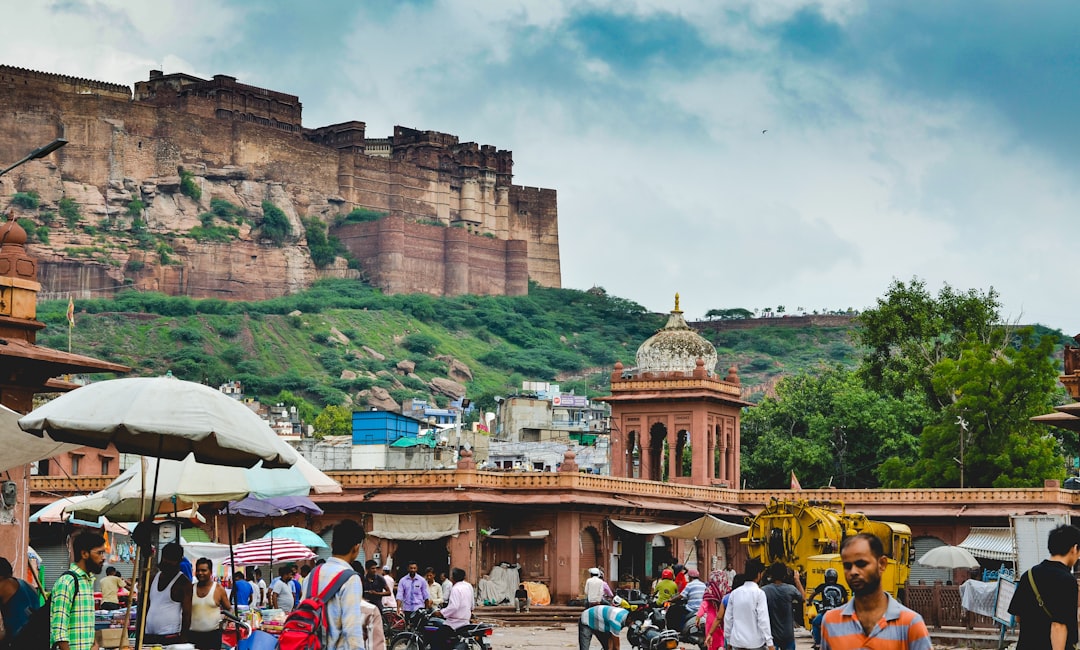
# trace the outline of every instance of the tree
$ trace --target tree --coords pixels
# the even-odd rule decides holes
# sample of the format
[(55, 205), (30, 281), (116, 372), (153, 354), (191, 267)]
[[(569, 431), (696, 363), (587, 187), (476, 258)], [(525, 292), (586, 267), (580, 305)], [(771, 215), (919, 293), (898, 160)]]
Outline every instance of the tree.
[(352, 435), (352, 411), (346, 407), (333, 405), (328, 405), (314, 420), (314, 437), (320, 439), (327, 436), (333, 436)]
[(742, 473), (748, 485), (757, 488), (782, 488), (788, 484), (789, 472), (794, 470), (804, 485), (816, 486), (832, 485), (843, 488), (879, 487), (876, 469), (886, 458), (895, 457), (914, 461), (917, 457), (919, 431), (928, 413), (917, 399), (884, 397), (866, 387), (856, 372), (838, 365), (823, 368), (819, 374), (805, 373), (784, 378), (777, 386), (776, 398), (767, 398), (744, 414), (742, 421)]
[(292, 235), (292, 227), (286, 214), (279, 207), (268, 201), (263, 201), (262, 206), (264, 213), (261, 228), (263, 236), (269, 239), (278, 247), (282, 246), (286, 238)]
[(705, 318), (710, 320), (718, 318), (722, 320), (743, 319), (753, 318), (753, 312), (744, 308), (729, 308), (727, 309), (711, 309), (705, 313)]
[(969, 340), (959, 348), (958, 359), (946, 358), (934, 365), (931, 374), (932, 402), (941, 405), (939, 413), (921, 434), (919, 460), (913, 464), (900, 459), (893, 459), (882, 466), (881, 475), (887, 485), (918, 487), (1038, 487), (1048, 478), (1064, 479), (1064, 457), (1051, 429), (1030, 421), (1031, 417), (1052, 411), (1058, 366), (1052, 358), (1054, 343), (1051, 336), (1042, 336), (1037, 342), (1032, 328), (1026, 328), (1012, 335), (999, 327), (987, 341)]

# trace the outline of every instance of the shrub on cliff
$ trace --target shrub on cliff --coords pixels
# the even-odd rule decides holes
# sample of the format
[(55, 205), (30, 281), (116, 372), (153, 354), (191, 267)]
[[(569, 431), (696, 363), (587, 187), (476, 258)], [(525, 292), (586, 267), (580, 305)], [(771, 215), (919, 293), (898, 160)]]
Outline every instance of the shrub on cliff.
[(11, 197), (10, 204), (18, 207), (30, 210), (37, 210), (39, 203), (39, 197), (38, 193), (34, 191), (28, 192), (17, 192)]
[(245, 212), (242, 208), (222, 199), (211, 199), (211, 213), (218, 218), (227, 223), (234, 223), (238, 225), (244, 223)]
[(326, 225), (319, 219), (315, 217), (303, 219), (310, 255), (317, 268), (324, 268), (333, 263), (337, 257), (350, 257), (343, 245), (338, 238), (332, 235), (328, 235)]
[(141, 218), (145, 206), (144, 202), (139, 199), (134, 199), (129, 202), (126, 209), (127, 215), (133, 219), (133, 221)]
[(338, 215), (333, 223), (337, 226), (347, 223), (359, 223), (376, 221), (388, 215), (388, 213), (358, 207), (343, 215)]
[(60, 199), (58, 206), (59, 213), (66, 223), (69, 228), (74, 229), (78, 224), (81, 217), (78, 205), (71, 199), (65, 197)]
[(291, 225), (287, 216), (282, 210), (272, 203), (268, 201), (262, 201), (262, 207), (264, 214), (261, 226), (262, 235), (266, 238), (270, 239), (276, 246), (281, 247), (287, 237), (292, 236), (292, 230)]
[(200, 201), (202, 192), (200, 187), (195, 181), (194, 174), (185, 170), (180, 170), (180, 176), (181, 180), (180, 185), (180, 193), (196, 201)]

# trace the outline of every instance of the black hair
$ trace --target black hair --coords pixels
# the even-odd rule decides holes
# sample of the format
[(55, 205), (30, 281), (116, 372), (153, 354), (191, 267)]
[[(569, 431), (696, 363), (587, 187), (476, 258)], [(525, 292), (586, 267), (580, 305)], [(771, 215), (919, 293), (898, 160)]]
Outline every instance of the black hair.
[(233, 575), (234, 581), (238, 581), (245, 580), (245, 576), (243, 572), (241, 571), (236, 571)]
[(464, 580), (466, 575), (464, 570), (456, 567), (451, 570), (451, 579), (453, 583), (459, 582)]
[(744, 575), (751, 581), (756, 581), (758, 577), (765, 569), (763, 562), (757, 558), (750, 558), (746, 563), (744, 570)]
[(0, 578), (7, 578), (13, 576), (13, 568), (9, 561), (5, 557), (0, 557)]
[(260, 578), (262, 574), (261, 569), (259, 568), (255, 568), (253, 572), (253, 577)]
[(117, 573), (116, 567), (110, 566), (106, 568), (105, 572), (107, 576), (110, 576)]
[[(842, 542), (840, 548), (841, 552), (850, 544), (859, 539), (865, 540), (869, 545), (870, 551), (875, 558), (879, 558), (885, 555), (884, 547), (882, 541), (875, 534), (863, 532), (846, 538)], [(1080, 534), (1080, 530), (1077, 530), (1078, 534)], [(1080, 543), (1080, 539), (1078, 541), (1074, 543)]]
[(102, 535), (88, 531), (85, 531), (75, 536), (72, 545), (74, 557), (76, 561), (80, 560), (83, 551), (90, 553), (94, 549), (105, 545), (105, 539)]
[(300, 566), (300, 575), (306, 578), (311, 572), (311, 567), (307, 565)]
[(202, 558), (197, 559), (195, 563), (196, 568), (201, 565), (206, 565), (212, 572), (213, 568), (213, 564), (211, 560), (205, 557), (200, 557)]
[(770, 581), (784, 581), (787, 577), (787, 566), (782, 562), (779, 561), (772, 564), (767, 571), (767, 576)]
[(1062, 525), (1050, 531), (1048, 538), (1047, 545), (1049, 553), (1054, 556), (1060, 556), (1065, 555), (1076, 545), (1080, 544), (1080, 530), (1074, 526), (1070, 525)]
[(732, 590), (736, 589), (744, 584), (748, 581), (746, 574), (737, 574), (732, 581)]
[(364, 564), (365, 570), (370, 569), (374, 567), (378, 567), (378, 562), (372, 559), (368, 559)]
[(283, 577), (294, 572), (292, 565), (286, 565), (279, 568), (279, 577)]
[(365, 572), (365, 568), (363, 564), (357, 560), (354, 560), (350, 565), (354, 571), (361, 574)]
[(347, 555), (353, 548), (364, 541), (365, 536), (365, 532), (361, 524), (351, 519), (345, 519), (338, 523), (333, 529), (331, 548), (332, 554), (338, 556)]

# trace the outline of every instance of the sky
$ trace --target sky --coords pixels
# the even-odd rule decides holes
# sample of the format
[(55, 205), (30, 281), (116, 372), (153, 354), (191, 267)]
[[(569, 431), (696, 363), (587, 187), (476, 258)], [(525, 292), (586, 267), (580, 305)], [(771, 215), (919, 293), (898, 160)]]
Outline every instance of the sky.
[(132, 85), (154, 69), (209, 77), (217, 73), (300, 97), (308, 128), (355, 119), (366, 122), (368, 137), (389, 137), (395, 125), (440, 131), (514, 152), (514, 183), (557, 189), (563, 286), (582, 290), (597, 286), (658, 312), (671, 310), (675, 291), (690, 319), (711, 309), (785, 307), (788, 313), (870, 308), (894, 280), (922, 279), (935, 292), (942, 287), (999, 291), (1005, 319), (1080, 332), (1080, 300), (1070, 299), (1073, 278), (1080, 274), (1073, 246), (1080, 203), (1080, 4), (1066, 1), (938, 0), (594, 0), (383, 1), (189, 0), (0, 0), (9, 27), (0, 41), (0, 63)]

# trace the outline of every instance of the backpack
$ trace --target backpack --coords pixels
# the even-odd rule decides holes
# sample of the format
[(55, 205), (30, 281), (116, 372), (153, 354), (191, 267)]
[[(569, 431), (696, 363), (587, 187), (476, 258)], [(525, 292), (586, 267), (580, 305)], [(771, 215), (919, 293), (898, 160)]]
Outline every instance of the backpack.
[[(0, 648), (18, 648), (22, 650), (47, 650), (51, 647), (50, 640), (51, 631), (50, 618), (52, 600), (51, 595), (44, 604), (32, 613), (27, 622), (15, 638), (7, 638), (0, 644)], [(73, 571), (69, 570), (64, 572), (61, 576), (70, 575), (74, 580), (74, 587), (73, 602), (79, 593), (79, 576)]]
[(350, 569), (343, 570), (316, 596), (312, 592), (319, 583), (318, 576), (323, 565), (319, 565), (309, 576), (308, 596), (300, 602), (286, 618), (276, 646), (281, 650), (323, 650), (326, 646), (327, 626), (328, 628), (326, 605), (349, 579), (359, 574)]
[(823, 612), (843, 605), (845, 597), (845, 590), (838, 585), (832, 584), (826, 584), (821, 593), (821, 598), (822, 606), (819, 610)]

